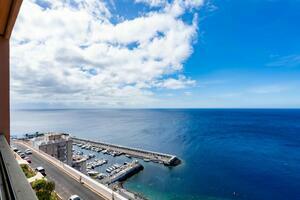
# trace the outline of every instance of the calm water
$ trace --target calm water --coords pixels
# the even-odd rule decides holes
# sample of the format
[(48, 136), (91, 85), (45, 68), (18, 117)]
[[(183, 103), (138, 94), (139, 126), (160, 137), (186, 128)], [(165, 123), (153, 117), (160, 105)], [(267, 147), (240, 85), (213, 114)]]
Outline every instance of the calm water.
[(178, 155), (183, 160), (183, 164), (174, 168), (170, 168), (150, 163), (144, 163), (145, 169), (137, 175), (128, 180), (125, 186), (130, 189), (139, 192), (152, 199), (172, 200), (177, 199), (181, 200), (192, 199), (273, 199), (300, 199), (300, 110), (237, 110), (202, 109), (198, 110), (39, 110), (13, 111), (11, 124), (13, 134), (23, 134), (27, 132), (44, 131), (58, 131), (67, 132), (79, 137), (104, 141), (119, 144), (126, 145)]

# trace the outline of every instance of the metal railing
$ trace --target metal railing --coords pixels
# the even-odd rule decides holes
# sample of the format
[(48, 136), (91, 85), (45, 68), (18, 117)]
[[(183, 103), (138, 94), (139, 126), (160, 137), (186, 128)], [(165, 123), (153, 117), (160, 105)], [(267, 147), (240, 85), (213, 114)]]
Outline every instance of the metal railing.
[(38, 200), (26, 177), (16, 160), (12, 151), (5, 138), (3, 134), (0, 134), (0, 200)]

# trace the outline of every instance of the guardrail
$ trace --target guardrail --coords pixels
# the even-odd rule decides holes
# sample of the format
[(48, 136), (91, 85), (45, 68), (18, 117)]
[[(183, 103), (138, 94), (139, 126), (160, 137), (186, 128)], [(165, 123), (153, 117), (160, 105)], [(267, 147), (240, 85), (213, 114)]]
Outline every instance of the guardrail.
[(0, 183), (0, 199), (7, 200), (38, 200), (26, 177), (16, 160), (10, 147), (5, 139), (4, 135), (0, 134), (0, 178), (1, 176)]
[(68, 165), (62, 162), (51, 156), (40, 150), (38, 150), (34, 148), (28, 144), (24, 142), (18, 141), (15, 142), (25, 146), (38, 154), (46, 160), (51, 163), (59, 169), (87, 187), (102, 197), (109, 200), (126, 200), (128, 199), (124, 197), (119, 194), (119, 193), (115, 192), (109, 188), (93, 179), (90, 177), (80, 172)]

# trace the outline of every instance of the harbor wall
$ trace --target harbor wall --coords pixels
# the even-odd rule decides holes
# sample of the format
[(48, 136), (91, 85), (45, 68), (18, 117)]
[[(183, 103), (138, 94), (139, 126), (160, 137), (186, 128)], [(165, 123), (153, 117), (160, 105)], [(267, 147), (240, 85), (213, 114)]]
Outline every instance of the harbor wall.
[(116, 151), (120, 151), (131, 156), (140, 158), (153, 160), (160, 161), (164, 164), (173, 166), (177, 165), (181, 163), (180, 159), (173, 155), (162, 153), (151, 151), (136, 148), (121, 146), (123, 145), (118, 145), (107, 143), (97, 141), (93, 141), (85, 139), (81, 139), (76, 137), (72, 137), (73, 141), (79, 143), (83, 143), (88, 144), (102, 148), (108, 149)]

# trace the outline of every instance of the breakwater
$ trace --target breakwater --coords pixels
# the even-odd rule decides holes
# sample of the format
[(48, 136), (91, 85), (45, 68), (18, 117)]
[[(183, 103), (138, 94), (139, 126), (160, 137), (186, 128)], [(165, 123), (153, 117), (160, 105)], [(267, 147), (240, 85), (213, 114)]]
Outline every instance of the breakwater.
[(106, 153), (112, 152), (113, 155), (119, 155), (123, 154), (128, 157), (132, 157), (139, 158), (143, 159), (146, 162), (153, 162), (163, 164), (169, 166), (175, 166), (181, 163), (181, 161), (177, 156), (168, 154), (151, 151), (136, 148), (128, 147), (123, 146), (119, 145), (90, 140), (82, 139), (76, 137), (72, 137), (73, 142), (79, 144), (101, 149)]

